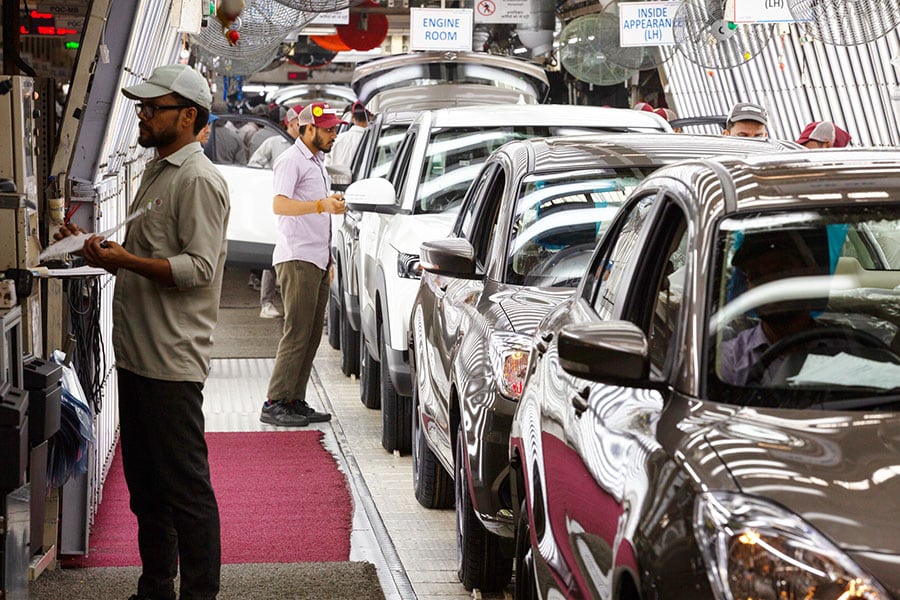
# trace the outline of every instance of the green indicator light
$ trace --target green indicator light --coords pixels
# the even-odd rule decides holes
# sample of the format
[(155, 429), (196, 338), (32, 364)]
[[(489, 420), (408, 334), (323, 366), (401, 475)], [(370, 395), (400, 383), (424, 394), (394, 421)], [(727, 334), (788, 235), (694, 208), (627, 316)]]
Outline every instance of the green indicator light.
[(729, 30), (734, 30), (737, 28), (737, 24), (733, 22), (728, 22), (727, 26)]
[(80, 47), (80, 43), (76, 41), (69, 41), (65, 43), (65, 48), (68, 49), (73, 49), (71, 50), (77, 49)]

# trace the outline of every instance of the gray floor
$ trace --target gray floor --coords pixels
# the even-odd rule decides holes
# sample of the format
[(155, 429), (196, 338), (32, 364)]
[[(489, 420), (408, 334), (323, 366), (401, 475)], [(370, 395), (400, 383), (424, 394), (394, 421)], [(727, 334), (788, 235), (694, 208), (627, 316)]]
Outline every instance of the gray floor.
[[(336, 415), (332, 423), (312, 425), (326, 432), (326, 445), (334, 451), (348, 477), (355, 503), (351, 561), (365, 561), (375, 564), (386, 598), (453, 599), (474, 598), (512, 598), (509, 593), (491, 595), (467, 592), (459, 583), (456, 575), (454, 517), (453, 510), (433, 511), (421, 507), (413, 497), (411, 457), (387, 453), (381, 446), (381, 412), (367, 409), (360, 403), (358, 381), (344, 376), (339, 369), (339, 354), (323, 340), (316, 359), (312, 389), (317, 393), (309, 402)], [(259, 422), (258, 417), (273, 359), (215, 359), (205, 390), (205, 409), (208, 431), (261, 431), (277, 429)]]

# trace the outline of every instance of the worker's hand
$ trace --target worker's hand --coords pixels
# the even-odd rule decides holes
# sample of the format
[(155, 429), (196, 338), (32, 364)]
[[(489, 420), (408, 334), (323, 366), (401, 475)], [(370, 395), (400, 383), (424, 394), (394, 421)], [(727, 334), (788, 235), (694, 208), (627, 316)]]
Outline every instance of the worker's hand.
[(54, 239), (58, 241), (64, 238), (83, 233), (86, 233), (79, 226), (73, 223), (67, 223), (60, 226), (57, 232), (53, 234)]
[(334, 214), (343, 214), (345, 211), (345, 203), (343, 199), (343, 194), (339, 192), (336, 192), (320, 201), (322, 202), (323, 212)]
[(86, 261), (90, 266), (103, 268), (112, 274), (116, 274), (118, 268), (129, 254), (121, 245), (96, 235), (93, 235), (86, 240), (82, 250), (82, 254)]

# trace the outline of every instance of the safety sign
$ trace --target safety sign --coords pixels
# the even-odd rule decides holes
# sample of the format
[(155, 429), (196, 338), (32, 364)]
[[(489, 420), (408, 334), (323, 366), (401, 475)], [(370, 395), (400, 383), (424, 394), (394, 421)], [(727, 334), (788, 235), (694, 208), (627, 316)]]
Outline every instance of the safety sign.
[(474, 0), (474, 21), (477, 23), (520, 23), (527, 22), (529, 18), (529, 14), (530, 0)]
[(676, 1), (647, 1), (645, 2), (620, 2), (618, 6), (620, 29), (620, 46), (627, 47), (669, 45), (674, 44), (673, 21), (681, 3)]
[(410, 50), (424, 50), (467, 51), (472, 49), (473, 9), (442, 9), (416, 8), (410, 7)]

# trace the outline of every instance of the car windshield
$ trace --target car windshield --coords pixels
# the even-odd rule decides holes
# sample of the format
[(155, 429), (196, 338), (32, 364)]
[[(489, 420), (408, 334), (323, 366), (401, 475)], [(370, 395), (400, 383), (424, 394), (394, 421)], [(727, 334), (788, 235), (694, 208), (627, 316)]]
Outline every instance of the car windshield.
[(711, 344), (710, 383), (731, 399), (747, 403), (794, 407), (852, 407), (855, 399), (870, 398), (860, 405), (875, 406), (879, 397), (895, 404), (900, 390), (900, 254), (900, 209), (894, 207), (815, 210), (727, 219), (721, 225), (717, 241), (709, 328)]
[(534, 126), (504, 126), (481, 128), (446, 128), (434, 130), (428, 143), (425, 159), (419, 183), (414, 210), (416, 214), (437, 213), (458, 209), (468, 188), (481, 166), (494, 151), (507, 142), (537, 137), (584, 134), (597, 130), (591, 128)]
[(541, 287), (575, 287), (586, 269), (597, 242), (631, 191), (647, 174), (645, 170), (631, 169), (611, 170), (576, 178), (567, 173), (550, 176), (529, 176), (523, 180), (518, 198), (507, 247), (506, 282), (511, 284)]

